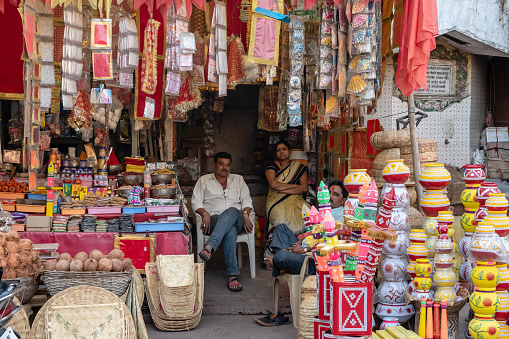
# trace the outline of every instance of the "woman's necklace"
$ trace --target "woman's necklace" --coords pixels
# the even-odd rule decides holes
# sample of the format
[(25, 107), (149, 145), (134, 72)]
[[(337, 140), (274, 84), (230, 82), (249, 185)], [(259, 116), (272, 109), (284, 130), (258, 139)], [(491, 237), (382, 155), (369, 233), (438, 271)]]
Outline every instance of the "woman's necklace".
[[(285, 171), (281, 174), (283, 174), (283, 182), (284, 182), (290, 173), (290, 169), (289, 167), (286, 176), (285, 173), (287, 171)], [(280, 168), (282, 169), (283, 166), (280, 160), (278, 160)], [(291, 163), (290, 164), (291, 166)]]

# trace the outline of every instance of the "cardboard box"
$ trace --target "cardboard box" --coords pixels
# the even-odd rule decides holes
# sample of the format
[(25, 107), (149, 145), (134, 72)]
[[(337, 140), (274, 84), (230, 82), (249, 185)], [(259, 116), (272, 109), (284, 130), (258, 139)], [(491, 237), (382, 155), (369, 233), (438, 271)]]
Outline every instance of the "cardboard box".
[(26, 231), (50, 231), (51, 229), (52, 221), (52, 217), (46, 216), (36, 216), (30, 215), (26, 217)]
[(496, 179), (507, 180), (509, 176), (509, 159), (487, 158), (486, 161), (486, 166), (487, 178), (492, 179)]
[(503, 142), (509, 142), (509, 133), (508, 128), (509, 127), (506, 126), (502, 127), (489, 127), (484, 130), (481, 134), (481, 145), (484, 149), (488, 148), (486, 147), (487, 143), (496, 142), (500, 143)]
[(505, 159), (509, 160), (509, 142), (488, 142), (485, 147), (486, 155), (487, 158), (494, 158)]

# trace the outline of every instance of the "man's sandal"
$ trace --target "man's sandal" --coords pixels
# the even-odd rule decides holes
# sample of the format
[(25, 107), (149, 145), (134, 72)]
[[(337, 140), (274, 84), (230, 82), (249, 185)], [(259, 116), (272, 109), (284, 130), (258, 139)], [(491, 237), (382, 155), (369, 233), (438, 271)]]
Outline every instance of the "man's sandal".
[(242, 290), (242, 286), (236, 276), (232, 278), (228, 278), (227, 285), (230, 291), (237, 292)]
[(203, 261), (208, 262), (211, 258), (212, 255), (211, 254), (208, 250), (204, 249), (200, 252), (199, 251), (199, 256)]
[(254, 320), (259, 324), (263, 326), (273, 326), (286, 325), (290, 323), (288, 317), (284, 317), (283, 315), (276, 315), (269, 312), (270, 313), (266, 316), (262, 318), (255, 318)]

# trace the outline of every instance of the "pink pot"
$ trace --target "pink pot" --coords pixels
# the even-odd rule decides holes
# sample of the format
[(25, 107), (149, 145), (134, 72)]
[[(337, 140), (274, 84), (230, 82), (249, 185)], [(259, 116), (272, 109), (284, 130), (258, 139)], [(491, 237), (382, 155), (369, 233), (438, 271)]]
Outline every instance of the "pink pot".
[(389, 327), (395, 327), (400, 326), (400, 323), (398, 322), (398, 318), (392, 317), (386, 317), (388, 318), (384, 318), (382, 323), (380, 326), (380, 330), (384, 330)]
[(467, 185), (474, 184), (479, 184), (483, 183), (486, 177), (486, 176), (482, 168), (485, 167), (482, 165), (466, 165), (466, 169), (463, 176), (463, 179)]

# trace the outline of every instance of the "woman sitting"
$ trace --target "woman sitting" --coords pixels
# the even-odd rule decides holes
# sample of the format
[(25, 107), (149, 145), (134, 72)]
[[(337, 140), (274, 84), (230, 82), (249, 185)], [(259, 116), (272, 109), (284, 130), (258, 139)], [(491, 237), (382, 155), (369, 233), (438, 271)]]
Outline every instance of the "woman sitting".
[[(271, 239), (271, 242), (267, 241), (265, 249), (271, 251), (263, 254), (269, 256), (263, 260), (267, 269), (272, 269), (272, 262), (271, 255), (280, 250), (290, 247), (294, 244), (296, 237), (295, 235), (303, 232), (304, 224), (302, 216), (302, 206), (307, 204), (302, 195), (308, 191), (307, 174), (307, 167), (296, 161), (290, 161), (291, 150), (289, 145), (286, 141), (282, 141), (276, 144), (276, 160), (267, 167), (265, 171), (266, 176), (269, 186), (269, 191), (267, 199), (267, 222), (268, 228), (265, 236), (265, 240)], [(272, 236), (276, 228), (280, 230)], [(280, 237), (282, 234), (289, 235)]]

